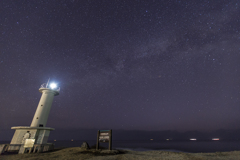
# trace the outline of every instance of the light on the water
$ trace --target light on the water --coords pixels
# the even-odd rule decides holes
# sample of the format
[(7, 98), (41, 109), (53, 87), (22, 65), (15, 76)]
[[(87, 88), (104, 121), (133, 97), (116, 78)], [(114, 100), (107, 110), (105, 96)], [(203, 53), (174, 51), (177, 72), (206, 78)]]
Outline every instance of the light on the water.
[(191, 141), (196, 141), (198, 139), (194, 138), (190, 138)]

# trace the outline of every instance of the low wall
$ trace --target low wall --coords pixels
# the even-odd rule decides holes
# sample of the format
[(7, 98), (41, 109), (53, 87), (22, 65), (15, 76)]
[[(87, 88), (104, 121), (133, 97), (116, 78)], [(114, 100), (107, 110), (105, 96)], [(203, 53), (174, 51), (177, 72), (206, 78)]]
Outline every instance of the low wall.
[(49, 143), (45, 144), (34, 144), (34, 146), (30, 148), (24, 148), (24, 145), (22, 144), (0, 144), (0, 155), (5, 153), (6, 152), (18, 152), (19, 154), (30, 153), (39, 153), (43, 152), (52, 151), (54, 148), (54, 144), (52, 143)]

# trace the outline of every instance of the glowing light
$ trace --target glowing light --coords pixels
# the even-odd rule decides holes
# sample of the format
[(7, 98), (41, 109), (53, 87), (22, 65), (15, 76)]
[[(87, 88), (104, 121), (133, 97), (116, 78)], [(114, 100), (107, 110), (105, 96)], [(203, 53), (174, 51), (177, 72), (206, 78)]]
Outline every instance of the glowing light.
[(189, 139), (192, 141), (196, 141), (198, 139), (194, 138)]
[(54, 83), (51, 83), (50, 85), (51, 89), (54, 89), (58, 86)]
[(212, 140), (217, 141), (220, 139), (218, 138), (212, 138)]

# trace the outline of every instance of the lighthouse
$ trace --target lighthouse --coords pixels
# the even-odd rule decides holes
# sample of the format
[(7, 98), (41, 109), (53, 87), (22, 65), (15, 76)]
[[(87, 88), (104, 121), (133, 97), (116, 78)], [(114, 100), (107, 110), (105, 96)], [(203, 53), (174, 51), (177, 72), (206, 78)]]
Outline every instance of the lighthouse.
[(59, 94), (60, 87), (59, 89), (57, 89), (57, 85), (54, 83), (50, 84), (48, 88), (48, 84), (44, 84), (40, 87), (39, 92), (42, 93), (41, 99), (40, 100), (38, 106), (31, 124), (31, 127), (45, 127), (48, 119), (49, 114), (52, 104), (54, 96), (60, 95)]
[(52, 104), (54, 97), (55, 96), (59, 95), (60, 89), (55, 83), (45, 83), (40, 86), (39, 91), (42, 95), (39, 102), (34, 116), (32, 122), (30, 126), (21, 126), (13, 127), (10, 129), (15, 129), (15, 132), (12, 139), (9, 148), (8, 146), (8, 151), (19, 151), (19, 153), (24, 153), (26, 147), (26, 143), (31, 142), (33, 143), (32, 149), (35, 145), (35, 149), (39, 152), (44, 151), (48, 151), (52, 149), (53, 149), (53, 144), (47, 143), (50, 132), (50, 131), (54, 130), (54, 128), (46, 127), (47, 122)]

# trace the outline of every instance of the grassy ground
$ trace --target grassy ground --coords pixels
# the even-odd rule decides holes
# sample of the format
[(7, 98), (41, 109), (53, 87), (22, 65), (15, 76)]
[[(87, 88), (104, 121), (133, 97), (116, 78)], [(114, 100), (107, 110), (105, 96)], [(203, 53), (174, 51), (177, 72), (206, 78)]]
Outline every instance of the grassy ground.
[(48, 160), (52, 159), (61, 160), (86, 160), (84, 159), (93, 160), (240, 160), (240, 151), (227, 152), (205, 153), (185, 153), (179, 152), (157, 151), (118, 151), (118, 153), (110, 153), (103, 151), (105, 150), (99, 151), (97, 151), (93, 149), (89, 150), (85, 150), (80, 148), (81, 147), (76, 147), (72, 148), (58, 149), (51, 152), (41, 153), (22, 154), (0, 155), (0, 160), (20, 160), (24, 159), (29, 160)]

